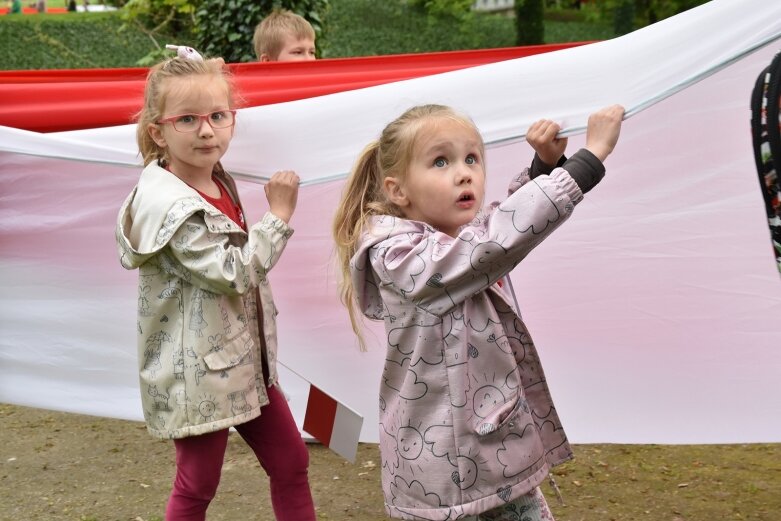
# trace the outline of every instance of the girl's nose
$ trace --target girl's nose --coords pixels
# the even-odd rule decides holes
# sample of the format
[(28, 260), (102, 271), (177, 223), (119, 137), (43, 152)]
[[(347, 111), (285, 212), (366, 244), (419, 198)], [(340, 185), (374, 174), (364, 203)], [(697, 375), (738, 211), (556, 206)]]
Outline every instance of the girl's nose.
[(200, 136), (209, 136), (213, 134), (213, 128), (209, 122), (206, 118), (202, 118), (200, 122), (200, 126), (198, 132)]
[(472, 182), (472, 173), (466, 165), (460, 165), (456, 174), (456, 184), (460, 185), (465, 183), (470, 185)]

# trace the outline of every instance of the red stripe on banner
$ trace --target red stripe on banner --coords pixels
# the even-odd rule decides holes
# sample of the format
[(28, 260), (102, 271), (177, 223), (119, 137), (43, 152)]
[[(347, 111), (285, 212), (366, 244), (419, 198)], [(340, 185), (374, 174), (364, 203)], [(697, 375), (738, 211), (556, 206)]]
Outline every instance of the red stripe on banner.
[[(246, 106), (258, 106), (307, 98), (362, 88), (569, 48), (591, 42), (570, 43), (494, 49), (318, 60), (306, 62), (280, 62), (231, 64), (237, 87)], [(39, 132), (74, 130), (129, 124), (141, 107), (144, 84), (148, 69), (144, 68), (20, 71), (0, 71), (0, 125)]]
[(337, 407), (337, 403), (335, 400), (313, 385), (310, 385), (310, 390), (302, 429), (318, 440), (325, 446), (329, 446), (334, 425)]

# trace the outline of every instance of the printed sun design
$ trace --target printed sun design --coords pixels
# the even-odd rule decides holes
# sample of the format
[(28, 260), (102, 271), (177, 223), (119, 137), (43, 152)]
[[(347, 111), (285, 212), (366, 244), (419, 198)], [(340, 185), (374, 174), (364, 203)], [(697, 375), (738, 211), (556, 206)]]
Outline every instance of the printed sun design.
[(201, 417), (203, 421), (208, 421), (212, 419), (216, 413), (218, 409), (216, 398), (212, 395), (200, 395), (195, 401), (195, 405), (196, 413)]

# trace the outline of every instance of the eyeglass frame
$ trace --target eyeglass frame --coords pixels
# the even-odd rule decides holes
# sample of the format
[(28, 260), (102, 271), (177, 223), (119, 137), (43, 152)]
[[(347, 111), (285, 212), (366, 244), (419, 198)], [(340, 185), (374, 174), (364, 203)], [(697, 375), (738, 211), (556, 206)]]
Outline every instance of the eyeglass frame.
[[(175, 131), (182, 133), (188, 133), (197, 132), (201, 127), (204, 120), (206, 121), (213, 130), (220, 130), (235, 127), (237, 110), (233, 109), (225, 109), (223, 110), (217, 110), (202, 114), (189, 113), (185, 113), (160, 119), (155, 122), (157, 124), (171, 123), (171, 124)], [(212, 124), (209, 118), (210, 115), (221, 112), (224, 113), (231, 113), (233, 117), (232, 123), (228, 126), (215, 128)], [(193, 130), (185, 131), (180, 130), (176, 127), (175, 120), (185, 116), (192, 116), (198, 118), (198, 125)]]

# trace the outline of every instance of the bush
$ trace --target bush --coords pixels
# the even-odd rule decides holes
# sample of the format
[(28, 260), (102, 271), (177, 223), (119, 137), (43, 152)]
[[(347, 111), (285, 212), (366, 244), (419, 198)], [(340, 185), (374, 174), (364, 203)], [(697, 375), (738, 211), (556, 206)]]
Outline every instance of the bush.
[(41, 14), (3, 17), (0, 21), (0, 48), (5, 49), (0, 58), (0, 70), (14, 70), (77, 68), (107, 68), (136, 66), (136, 62), (155, 48), (154, 43), (142, 32), (131, 30), (122, 30), (123, 22), (118, 12), (106, 13), (73, 13), (54, 15)]
[(544, 7), (543, 0), (515, 0), (515, 4), (514, 8), (516, 16), (517, 37), (516, 41), (518, 45), (534, 45), (544, 43), (544, 30), (543, 17)]
[(514, 45), (515, 33), (512, 19), (497, 15), (476, 13), (457, 19), (451, 16), (435, 16), (398, 0), (379, 2), (371, 0), (338, 0), (333, 3), (327, 19), (328, 35), (321, 44), (323, 57), (344, 57), (366, 55), (380, 55), (485, 48), (505, 47)]
[[(457, 21), (450, 17), (433, 16), (400, 0), (335, 0), (324, 20), (328, 29), (318, 37), (318, 47), (323, 57), (344, 57), (515, 46), (516, 31), (513, 19), (502, 15), (473, 13)], [(167, 43), (190, 45), (210, 55), (221, 54), (198, 46), (190, 32), (184, 29), (172, 36), (156, 34), (154, 39), (132, 22), (123, 27), (122, 13), (77, 13), (58, 15), (0, 16), (0, 47), (6, 51), (0, 55), (0, 69), (105, 68), (147, 65), (159, 55), (158, 46)], [(610, 22), (568, 22), (545, 20), (545, 41), (549, 43), (608, 39), (614, 36)], [(254, 59), (251, 43), (236, 43), (234, 49)], [(178, 0), (171, 1), (181, 5), (185, 3)]]

